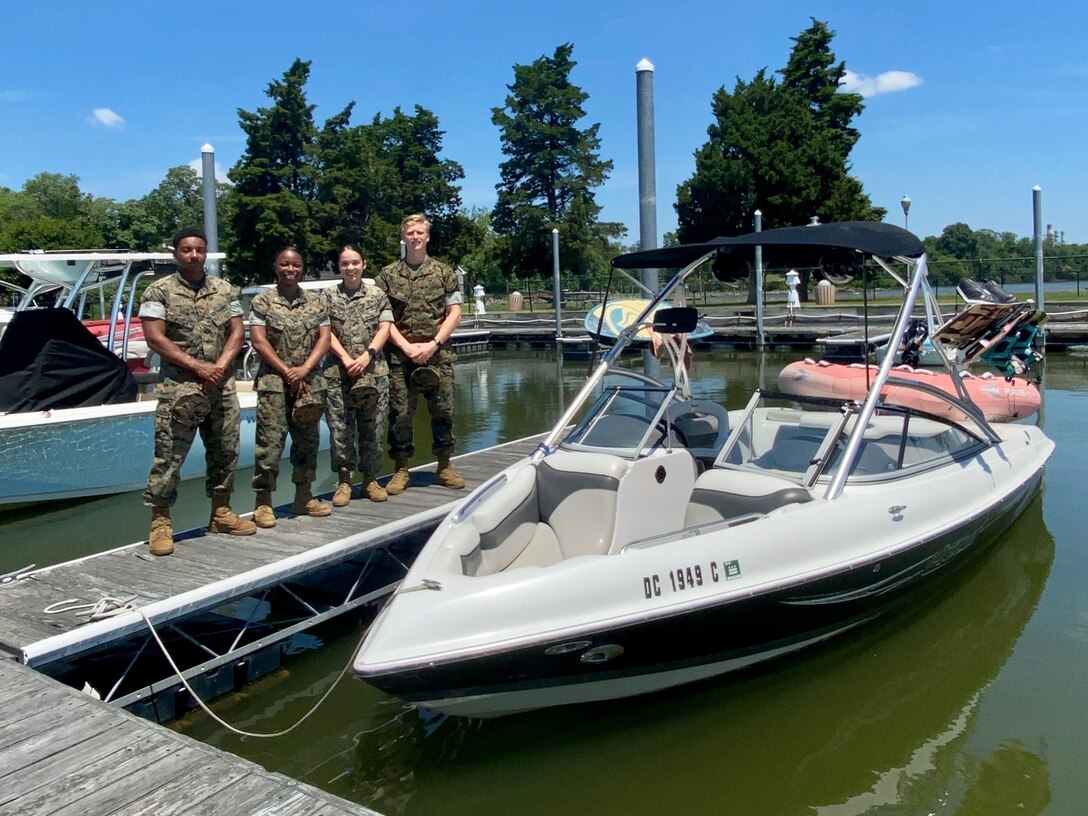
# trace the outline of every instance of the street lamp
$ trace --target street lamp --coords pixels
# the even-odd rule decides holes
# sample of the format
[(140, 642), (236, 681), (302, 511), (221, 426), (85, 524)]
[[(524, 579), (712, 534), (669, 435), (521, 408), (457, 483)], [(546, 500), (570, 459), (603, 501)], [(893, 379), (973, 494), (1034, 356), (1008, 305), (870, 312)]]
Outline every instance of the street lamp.
[(909, 229), (909, 211), (911, 203), (911, 199), (908, 195), (904, 195), (900, 201), (904, 215), (904, 219), (905, 229)]

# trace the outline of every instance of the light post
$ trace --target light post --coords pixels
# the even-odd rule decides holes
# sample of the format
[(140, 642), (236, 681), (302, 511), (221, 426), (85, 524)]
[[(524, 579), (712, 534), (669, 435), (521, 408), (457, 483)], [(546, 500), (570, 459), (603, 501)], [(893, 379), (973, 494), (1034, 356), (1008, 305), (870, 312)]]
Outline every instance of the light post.
[(900, 201), (904, 215), (904, 221), (905, 229), (909, 229), (909, 211), (911, 203), (911, 199), (908, 195), (904, 195)]

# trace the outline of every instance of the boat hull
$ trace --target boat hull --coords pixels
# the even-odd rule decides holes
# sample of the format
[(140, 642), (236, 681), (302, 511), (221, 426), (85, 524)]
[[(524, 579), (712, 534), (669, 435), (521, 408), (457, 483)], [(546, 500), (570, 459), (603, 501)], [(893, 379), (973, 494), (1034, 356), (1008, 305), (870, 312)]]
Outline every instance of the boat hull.
[[(140, 490), (146, 486), (154, 449), (154, 419), (157, 403), (154, 399), (124, 404), (5, 415), (0, 417), (0, 507), (13, 507), (34, 502), (68, 500)], [(239, 463), (242, 468), (253, 464), (256, 423), (256, 392), (239, 391), (241, 422)], [(181, 479), (203, 478), (206, 469), (204, 446), (198, 433), (182, 468)], [(322, 448), (328, 445), (327, 429), (322, 421)]]
[[(824, 361), (801, 360), (783, 367), (778, 379), (779, 389), (784, 393), (800, 396), (864, 401), (870, 384), (877, 374), (877, 367), (860, 364), (831, 363)], [(961, 379), (971, 399), (990, 422), (1006, 422), (1031, 416), (1038, 412), (1042, 397), (1035, 385), (1021, 378), (1008, 381), (1002, 378), (967, 375)], [(885, 401), (961, 422), (966, 416), (949, 404), (915, 389), (900, 387), (890, 380), (882, 392)], [(933, 386), (954, 395), (955, 387), (950, 374), (900, 367), (892, 370), (893, 377)]]
[[(1006, 496), (958, 524), (905, 548), (849, 563), (818, 578), (807, 577), (769, 590), (713, 597), (688, 607), (659, 607), (616, 626), (605, 623), (557, 633), (553, 631), (509, 647), (499, 644), (467, 654), (392, 668), (356, 662), (355, 671), (371, 684), (403, 699), (451, 714), (480, 717), (499, 716), (548, 706), (598, 701), (652, 692), (737, 670), (811, 646), (848, 631), (916, 598), (994, 541), (1023, 510), (1037, 491), (1042, 471), (1038, 471)], [(728, 562), (701, 563), (704, 580), (725, 580)]]

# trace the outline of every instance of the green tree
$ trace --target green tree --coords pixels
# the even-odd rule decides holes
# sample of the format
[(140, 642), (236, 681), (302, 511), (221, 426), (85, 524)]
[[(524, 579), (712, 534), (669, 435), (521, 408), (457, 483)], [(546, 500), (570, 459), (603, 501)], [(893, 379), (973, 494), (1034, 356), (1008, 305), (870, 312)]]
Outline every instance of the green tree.
[(755, 209), (761, 210), (765, 228), (807, 223), (813, 215), (827, 221), (882, 218), (886, 211), (872, 206), (859, 181), (851, 176), (848, 156), (859, 135), (848, 123), (862, 111), (861, 97), (836, 90), (846, 67), (835, 63), (829, 47), (832, 34), (824, 23), (816, 22), (795, 41), (781, 84), (761, 69), (750, 83), (738, 79), (732, 94), (723, 87), (712, 98), (713, 123), (708, 128), (709, 141), (696, 152), (695, 175), (680, 185), (677, 192), (678, 236), (684, 243), (751, 231)]
[(377, 114), (368, 125), (342, 129), (326, 127), (319, 138), (319, 198), (326, 206), (324, 215), (339, 246), (348, 241), (359, 243), (376, 267), (397, 257), (400, 221), (411, 212), (424, 212), (433, 223), (430, 253), (439, 256), (448, 256), (465, 224), (458, 212), (461, 202), (458, 181), (465, 175), (459, 163), (440, 157), (443, 133), (433, 113), (417, 105), (413, 116), (406, 114), (398, 107), (387, 119)]
[(352, 126), (353, 101), (318, 129), (304, 91), (311, 64), (297, 59), (279, 81), (269, 84), (267, 93), (274, 103), (253, 113), (239, 110), (240, 123), (247, 136), (247, 151), (229, 174), (235, 184), (229, 195), (234, 238), (230, 243), (231, 269), (240, 270), (244, 278), (270, 280), (273, 255), (286, 244), (298, 246), (311, 270), (332, 260), (338, 247), (348, 242), (359, 243), (375, 267), (397, 256), (400, 220), (409, 212), (424, 211), (435, 224), (432, 252), (438, 254), (452, 244), (464, 223), (458, 213), (461, 192), (456, 183), (464, 174), (458, 163), (440, 158), (442, 134), (434, 114), (418, 105), (410, 116), (397, 107), (391, 117), (376, 116), (368, 125)]
[[(863, 110), (860, 96), (837, 90), (846, 67), (830, 53), (831, 32), (823, 22), (816, 21), (796, 39), (780, 83), (763, 68), (749, 83), (737, 78), (732, 94), (723, 86), (712, 97), (713, 120), (708, 129), (708, 141), (695, 153), (695, 173), (677, 189), (678, 238), (683, 242), (698, 242), (718, 236), (741, 234), (752, 230), (755, 211), (760, 209), (764, 229), (805, 223), (815, 216), (822, 221), (880, 220), (887, 211), (873, 206), (858, 180), (850, 175), (849, 154), (859, 135), (849, 124)], [(802, 273), (803, 291), (807, 289), (807, 273)], [(755, 286), (749, 286), (750, 298), (755, 296)]]
[(501, 131), (502, 152), (508, 158), (501, 164), (496, 205), (492, 214), (492, 226), (505, 240), (503, 244), (508, 271), (520, 277), (530, 272), (549, 275), (551, 268), (550, 230), (560, 228), (563, 249), (562, 262), (566, 269), (580, 273), (592, 272), (588, 265), (596, 265), (610, 237), (624, 234), (623, 226), (598, 222), (600, 210), (592, 192), (608, 178), (613, 162), (600, 159), (599, 123), (579, 128), (588, 94), (570, 81), (573, 45), (569, 43), (557, 47), (552, 57), (543, 56), (529, 65), (514, 65), (514, 80), (502, 108), (492, 108), (492, 121)]
[(234, 184), (231, 212), (233, 235), (228, 251), (234, 276), (247, 280), (269, 280), (273, 277), (272, 264), (275, 254), (286, 245), (295, 245), (308, 262), (312, 263), (314, 250), (325, 251), (319, 214), (315, 210), (317, 184), (314, 154), (317, 132), (313, 117), (314, 106), (307, 102), (305, 90), (311, 63), (296, 59), (280, 80), (271, 82), (265, 92), (274, 104), (251, 112), (238, 109), (240, 124), (247, 137), (247, 150), (228, 174)]
[(106, 245), (112, 226), (116, 205), (110, 199), (98, 199), (81, 193), (77, 176), (51, 173), (41, 173), (26, 181), (20, 193), (5, 189), (0, 196), (0, 251), (18, 251), (30, 249), (80, 249), (101, 248)]

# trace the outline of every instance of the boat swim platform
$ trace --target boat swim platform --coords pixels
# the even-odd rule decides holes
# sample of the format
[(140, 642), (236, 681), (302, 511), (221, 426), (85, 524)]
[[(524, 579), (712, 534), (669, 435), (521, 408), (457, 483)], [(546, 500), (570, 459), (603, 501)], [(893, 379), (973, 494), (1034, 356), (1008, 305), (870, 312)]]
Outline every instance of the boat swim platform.
[[(544, 436), (537, 435), (453, 458), (467, 485), (464, 490), (453, 491), (434, 483), (434, 464), (413, 469), (412, 486), (382, 504), (359, 498), (321, 518), (291, 515), (288, 505), (277, 507), (277, 526), (246, 537), (209, 534), (202, 528), (175, 534), (175, 554), (161, 558), (149, 555), (146, 540), (61, 564), (6, 577), (0, 585), (0, 652), (73, 688), (91, 687), (103, 700), (159, 723), (171, 722), (196, 706), (163, 656), (147, 624), (150, 620), (196, 693), (205, 700), (231, 692), (279, 668), (295, 637), (319, 624), (382, 599), (396, 587), (425, 540), (445, 515), (477, 486), (530, 453)], [(139, 610), (91, 620), (94, 604), (110, 597)]]
[(24, 814), (111, 814), (119, 816), (186, 814), (216, 816), (247, 816), (251, 814), (290, 814), (294, 816), (376, 816), (376, 812), (293, 779), (99, 701), (9, 659), (0, 659), (0, 812)]

